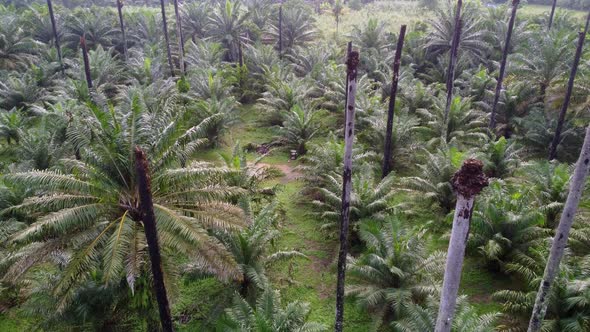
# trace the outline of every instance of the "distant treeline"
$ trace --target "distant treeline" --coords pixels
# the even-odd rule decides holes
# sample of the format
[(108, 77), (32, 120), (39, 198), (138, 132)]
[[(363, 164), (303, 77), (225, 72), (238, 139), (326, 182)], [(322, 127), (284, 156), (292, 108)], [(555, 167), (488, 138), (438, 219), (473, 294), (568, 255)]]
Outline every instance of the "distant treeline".
[[(580, 10), (590, 10), (590, 0), (558, 0), (557, 5), (559, 7)], [(531, 4), (546, 5), (551, 6), (554, 0), (528, 0), (528, 3)], [(505, 0), (492, 0), (496, 3), (505, 3)]]
[[(71, 8), (78, 6), (82, 6), (86, 7), (90, 5), (105, 6), (113, 6), (113, 0), (54, 0), (54, 5), (62, 5)], [(558, 0), (558, 7), (580, 10), (590, 10), (590, 0)], [(45, 0), (0, 0), (0, 4), (7, 5), (13, 5), (17, 7), (30, 5), (31, 3), (40, 2), (45, 3)], [(125, 4), (143, 5), (156, 6), (160, 4), (160, 0), (125, 0)], [(553, 0), (528, 0), (528, 4), (548, 5), (548, 6), (552, 5)], [(505, 3), (507, 0), (488, 0), (495, 3)], [(361, 0), (362, 3), (366, 3), (373, 2), (373, 0)], [(201, 1), (199, 0), (184, 0), (183, 2)], [(333, 0), (323, 0), (323, 2), (333, 2)]]

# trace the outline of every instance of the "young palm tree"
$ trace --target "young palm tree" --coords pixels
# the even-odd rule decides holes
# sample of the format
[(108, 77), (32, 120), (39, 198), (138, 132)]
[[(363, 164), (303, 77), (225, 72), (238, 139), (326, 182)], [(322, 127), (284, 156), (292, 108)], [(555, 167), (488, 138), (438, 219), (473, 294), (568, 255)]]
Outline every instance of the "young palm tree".
[(477, 250), (479, 255), (483, 257), (491, 270), (501, 270), (516, 256), (526, 252), (530, 248), (541, 244), (549, 234), (549, 230), (541, 228), (544, 223), (544, 215), (531, 204), (531, 193), (524, 193), (505, 188), (501, 182), (497, 181), (490, 184), (489, 188), (485, 190), (482, 198), (478, 203), (472, 217), (471, 230), (471, 235), (469, 239), (469, 246)]
[(101, 12), (92, 11), (89, 9), (77, 9), (76, 13), (66, 17), (65, 22), (64, 45), (72, 49), (77, 49), (82, 36), (85, 36), (88, 49), (93, 49), (100, 45), (105, 48), (112, 46), (114, 38), (119, 32), (114, 26), (112, 21), (104, 18)]
[(455, 149), (444, 148), (439, 148), (435, 154), (424, 150), (426, 163), (421, 165), (417, 165), (420, 175), (402, 178), (401, 183), (404, 189), (414, 193), (416, 198), (420, 201), (424, 201), (430, 205), (435, 205), (442, 210), (441, 212), (446, 215), (452, 210), (455, 204), (455, 196), (450, 182), (462, 158), (462, 154)]
[(232, 186), (241, 188), (245, 190), (251, 195), (251, 199), (255, 200), (257, 194), (263, 194), (267, 191), (261, 187), (263, 181), (268, 180), (275, 177), (276, 173), (271, 169), (260, 164), (266, 155), (263, 155), (253, 161), (249, 162), (247, 158), (247, 154), (238, 141), (235, 145), (231, 153), (219, 153), (220, 158), (225, 166), (234, 172), (228, 175), (226, 182)]
[(319, 111), (314, 110), (307, 108), (303, 108), (297, 103), (285, 116), (285, 120), (279, 130), (280, 140), (282, 141), (290, 147), (296, 150), (298, 155), (303, 155), (307, 153), (307, 143), (316, 136), (320, 128), (317, 118)]
[[(307, 46), (319, 35), (314, 24), (315, 22), (312, 15), (310, 15), (309, 11), (299, 6), (283, 6), (282, 17), (282, 43), (283, 53), (290, 53), (295, 46)], [(279, 30), (278, 21), (272, 21), (270, 27), (270, 34), (277, 43), (279, 38)]]
[[(392, 323), (393, 330), (397, 332), (433, 332), (435, 327), (436, 320), (436, 316), (438, 312), (438, 302), (431, 297), (429, 297), (425, 305), (420, 305), (413, 303), (409, 304), (407, 308), (404, 308), (401, 319)], [(457, 299), (455, 314), (451, 331), (454, 332), (491, 332), (496, 331), (496, 323), (500, 317), (498, 313), (494, 313), (480, 314), (477, 309), (469, 304), (465, 296), (462, 296)]]
[[(326, 183), (331, 181), (331, 174), (341, 174), (344, 163), (344, 142), (332, 134), (329, 136), (328, 141), (320, 144), (312, 144), (309, 153), (302, 157), (302, 165), (297, 167), (305, 173), (305, 178), (310, 184), (319, 188), (325, 187)], [(356, 146), (353, 150), (353, 164), (360, 165), (369, 161), (376, 154), (364, 151), (362, 147)]]
[(239, 43), (244, 43), (247, 41), (242, 34), (244, 31), (249, 14), (242, 11), (241, 2), (237, 1), (226, 0), (225, 2), (219, 2), (209, 19), (210, 24), (207, 33), (211, 40), (221, 43), (226, 50), (226, 54), (224, 60), (231, 62), (237, 62), (238, 58), (238, 51)]
[[(459, 43), (459, 50), (458, 54), (459, 58), (464, 58), (472, 64), (476, 64), (484, 60), (484, 58), (489, 49), (489, 45), (486, 41), (487, 32), (482, 25), (481, 18), (482, 11), (474, 3), (467, 3), (462, 11), (461, 20), (461, 31)], [(455, 29), (455, 9), (453, 4), (443, 9), (437, 10), (435, 19), (430, 20), (432, 30), (426, 37), (427, 41), (425, 46), (433, 58), (450, 51), (451, 47), (451, 43)]]
[(315, 90), (308, 80), (299, 79), (292, 74), (284, 75), (274, 72), (265, 87), (265, 91), (262, 94), (262, 98), (259, 99), (260, 107), (268, 114), (265, 121), (271, 124), (282, 124), (285, 120), (288, 113), (297, 105), (310, 105), (309, 99), (314, 95)]
[(442, 275), (443, 271), (444, 253), (438, 252), (429, 255), (425, 249), (423, 239), (403, 226), (402, 222), (393, 216), (383, 224), (374, 222), (361, 224), (360, 237), (367, 244), (368, 250), (358, 258), (348, 257), (348, 267), (349, 285), (346, 290), (347, 295), (354, 297), (357, 304), (371, 312), (375, 313), (378, 319), (379, 325), (386, 325), (401, 317), (405, 308), (424, 299), (430, 294), (435, 292), (433, 285), (437, 283)]
[[(415, 161), (415, 154), (420, 148), (415, 131), (420, 121), (402, 110), (395, 115), (393, 123), (393, 129), (391, 137), (391, 154), (393, 160), (389, 161), (389, 165), (390, 169), (405, 169)], [(384, 109), (380, 108), (371, 115), (362, 120), (368, 124), (368, 129), (359, 134), (360, 139), (370, 147), (373, 152), (380, 153), (383, 151), (386, 137), (387, 115)]]
[[(586, 331), (590, 326), (590, 312), (588, 288), (588, 271), (584, 269), (580, 270), (575, 268), (572, 261), (566, 257), (562, 262), (560, 272), (556, 278), (552, 288), (546, 299), (548, 305), (546, 315), (541, 325), (543, 331), (566, 331), (579, 332)], [(522, 279), (526, 285), (525, 290), (504, 290), (494, 293), (493, 298), (501, 303), (505, 314), (505, 328), (512, 331), (525, 330), (535, 302), (535, 296), (542, 281), (543, 271), (547, 259), (545, 251), (530, 251), (529, 253), (517, 256), (513, 263), (507, 265), (507, 269)], [(580, 266), (587, 266), (587, 257)]]
[(478, 158), (484, 162), (484, 173), (491, 178), (504, 178), (512, 175), (514, 171), (520, 164), (520, 158), (522, 153), (522, 149), (518, 147), (515, 141), (511, 140), (507, 140), (503, 137), (501, 137), (495, 141), (491, 140), (482, 147), (478, 153), (477, 152)]
[(570, 165), (539, 161), (525, 164), (521, 170), (524, 184), (532, 189), (537, 201), (537, 205), (541, 212), (545, 213), (545, 226), (551, 228), (556, 227), (557, 219), (562, 210), (567, 197), (569, 184), (572, 169)]
[[(239, 267), (241, 275), (239, 282), (240, 287), (239, 289), (241, 296), (251, 302), (256, 299), (257, 290), (260, 289), (264, 290), (269, 283), (266, 269), (278, 261), (298, 257), (307, 257), (298, 251), (286, 250), (276, 250), (274, 242), (281, 234), (277, 228), (278, 218), (276, 203), (271, 203), (266, 206), (252, 218), (252, 222), (246, 229), (239, 233), (233, 234), (221, 233), (219, 237), (233, 257)], [(252, 211), (247, 211), (248, 216), (252, 214)]]
[(515, 67), (514, 72), (521, 75), (532, 85), (538, 87), (539, 100), (545, 103), (547, 91), (555, 81), (567, 72), (567, 61), (570, 57), (571, 51), (571, 34), (561, 31), (553, 30), (550, 34), (544, 34), (530, 42), (526, 55), (520, 54), (515, 55)]
[[(351, 233), (356, 236), (350, 241), (356, 241), (358, 232), (359, 223), (363, 221), (374, 220), (383, 221), (391, 211), (390, 201), (394, 193), (394, 176), (389, 176), (379, 181), (374, 175), (368, 164), (358, 166), (360, 171), (353, 175), (352, 190), (350, 202), (350, 215)], [(314, 203), (320, 211), (323, 223), (322, 228), (337, 228), (340, 214), (340, 207), (342, 203), (341, 195), (342, 191), (342, 180), (338, 173), (331, 173), (323, 176), (325, 183), (322, 187), (318, 189), (321, 196), (320, 200), (314, 201)]]
[(379, 54), (391, 46), (391, 42), (388, 38), (386, 31), (386, 26), (384, 22), (372, 18), (368, 20), (365, 26), (354, 26), (350, 36), (355, 46), (356, 45), (361, 49), (368, 51), (371, 49), (375, 50)]
[(262, 332), (262, 331), (285, 332), (290, 332), (294, 331), (303, 332), (319, 332), (327, 330), (325, 326), (321, 324), (308, 321), (310, 311), (308, 303), (290, 302), (286, 306), (282, 306), (279, 291), (272, 290), (268, 285), (256, 302), (256, 305), (251, 305), (244, 299), (238, 295), (234, 298), (232, 307), (226, 309), (226, 313), (225, 317), (221, 319), (218, 325), (220, 330), (229, 332), (252, 331)]
[(52, 99), (45, 88), (39, 85), (36, 77), (29, 73), (20, 74), (16, 72), (14, 72), (3, 78), (3, 82), (0, 81), (0, 108), (5, 110), (18, 109), (28, 112), (36, 104), (40, 104), (45, 101), (51, 101)]
[[(522, 132), (522, 126), (523, 118), (533, 111), (539, 109), (542, 105), (538, 100), (538, 96), (536, 87), (532, 86), (526, 82), (518, 82), (507, 84), (501, 92), (496, 116), (496, 126), (495, 133), (508, 139), (516, 135), (524, 135)], [(476, 105), (486, 112), (490, 113), (493, 105), (485, 100), (476, 103)]]
[(485, 122), (483, 114), (479, 111), (472, 108), (472, 104), (470, 99), (463, 99), (459, 97), (455, 97), (452, 101), (446, 123), (444, 120), (446, 100), (445, 95), (436, 99), (431, 109), (421, 109), (416, 111), (422, 120), (421, 125), (416, 128), (416, 131), (428, 138), (427, 146), (431, 147), (435, 147), (443, 145), (455, 146), (460, 148), (466, 145), (476, 145), (480, 142), (485, 140), (487, 136), (485, 133)]
[(26, 35), (16, 15), (2, 14), (0, 18), (0, 69), (5, 70), (14, 70), (20, 68), (25, 68), (32, 63), (35, 58), (37, 47), (37, 43), (31, 38)]
[(35, 188), (37, 193), (20, 204), (7, 209), (3, 212), (22, 211), (36, 217), (36, 221), (12, 237), (11, 242), (15, 244), (19, 257), (4, 276), (5, 280), (16, 280), (33, 266), (46, 262), (54, 252), (64, 251), (71, 256), (53, 291), (62, 297), (59, 308), (63, 309), (75, 293), (77, 285), (85, 281), (95, 271), (101, 271), (105, 283), (109, 284), (125, 275), (129, 287), (133, 289), (146, 259), (142, 214), (139, 208), (133, 149), (139, 145), (150, 157), (154, 210), (161, 245), (167, 262), (169, 253), (181, 254), (201, 264), (202, 268), (222, 278), (234, 278), (238, 275), (236, 263), (220, 243), (208, 234), (207, 229), (240, 229), (244, 224), (243, 211), (230, 203), (242, 190), (224, 186), (223, 178), (228, 170), (203, 163), (189, 163), (192, 153), (206, 142), (202, 138), (207, 122), (191, 124), (188, 110), (174, 106), (174, 96), (152, 105), (151, 96), (131, 90), (127, 99), (115, 110), (103, 109), (93, 106), (77, 115), (79, 122), (71, 124), (68, 135), (73, 145), (80, 150), (81, 160), (64, 159), (60, 171), (34, 171), (5, 174), (5, 182)]
[(183, 32), (187, 40), (189, 39), (196, 43), (198, 38), (199, 39), (205, 38), (208, 27), (210, 23), (208, 17), (209, 13), (211, 9), (209, 3), (195, 2), (184, 3), (181, 9), (181, 15), (183, 22)]

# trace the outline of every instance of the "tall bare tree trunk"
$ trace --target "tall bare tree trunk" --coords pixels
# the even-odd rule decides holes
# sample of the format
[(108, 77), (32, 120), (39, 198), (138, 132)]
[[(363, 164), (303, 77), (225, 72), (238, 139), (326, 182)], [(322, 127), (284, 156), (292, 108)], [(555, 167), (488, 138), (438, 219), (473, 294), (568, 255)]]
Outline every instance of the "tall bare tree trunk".
[(458, 54), (458, 50), (459, 46), (462, 27), (461, 13), (462, 5), (462, 0), (458, 0), (455, 16), (455, 26), (450, 53), (448, 70), (447, 73), (447, 80), (446, 84), (447, 92), (447, 97), (445, 110), (444, 117), (444, 124), (446, 125), (452, 101), (455, 75)]
[(490, 118), (489, 129), (493, 132), (495, 128), (496, 124), (496, 116), (497, 108), (503, 83), (508, 54), (510, 48), (510, 44), (516, 17), (518, 6), (521, 0), (513, 0), (513, 6), (508, 28), (505, 44), (504, 46), (499, 75), (498, 76), (493, 105), (491, 114)]
[(171, 50), (170, 46), (168, 30), (165, 6), (164, 0), (160, 0), (161, 7), (161, 11), (163, 23), (163, 28), (166, 46), (168, 61), (169, 66), (171, 73), (172, 76), (174, 76), (174, 66), (173, 66)]
[(489, 183), (483, 172), (483, 162), (473, 159), (468, 159), (464, 163), (460, 170), (454, 176), (452, 180), (453, 187), (457, 194), (457, 200), (453, 223), (451, 236), (448, 249), (445, 272), (438, 315), (436, 323), (435, 332), (449, 332), (451, 329), (460, 282), (465, 250), (469, 233), (471, 218), (475, 196)]
[(584, 143), (571, 180), (568, 196), (555, 234), (542, 281), (537, 295), (531, 318), (529, 323), (528, 332), (539, 332), (546, 313), (549, 299), (548, 296), (554, 280), (559, 270), (559, 265), (564, 253), (573, 221), (577, 210), (580, 199), (583, 193), (586, 178), (590, 169), (590, 126), (587, 126)]
[(340, 234), (340, 246), (338, 258), (338, 267), (336, 297), (336, 308), (335, 331), (342, 332), (343, 328), (344, 308), (344, 292), (347, 254), (348, 250), (348, 234), (349, 230), (351, 183), (352, 169), (352, 153), (354, 137), (355, 105), (355, 99), (357, 87), (357, 67), (359, 63), (359, 53), (355, 51), (350, 51), (347, 60), (347, 97), (345, 113), (346, 114), (345, 133), (345, 149), (343, 179), (342, 200)]
[(65, 74), (65, 71), (62, 56), (59, 37), (57, 31), (56, 22), (53, 9), (52, 0), (47, 0), (47, 4), (53, 31), (55, 42), (55, 44), (62, 74)]
[(589, 28), (590, 20), (590, 11), (586, 21), (585, 27), (583, 32), (579, 32), (579, 36), (577, 48), (575, 55), (574, 62), (572, 66), (564, 102), (559, 116), (556, 129), (551, 145), (549, 155), (549, 160), (555, 159), (557, 154), (557, 148), (559, 144), (561, 137), (561, 133), (565, 119), (565, 117), (570, 101), (574, 85), (574, 83), (583, 49), (585, 38)]
[(185, 51), (184, 46), (185, 43), (183, 34), (182, 33), (182, 21), (181, 16), (179, 10), (178, 0), (173, 0), (176, 20), (176, 29), (179, 48), (179, 56), (180, 70), (183, 75), (186, 74), (186, 65), (184, 59), (184, 55)]
[[(347, 107), (348, 99), (349, 85), (348, 72), (347, 74), (345, 86), (345, 94), (344, 113), (344, 126), (346, 126), (347, 120)], [(348, 42), (347, 47), (346, 55), (346, 59), (350, 58), (350, 55), (352, 51), (352, 42)]]
[(557, 0), (553, 0), (552, 6), (549, 19), (548, 26), (548, 30), (551, 30), (553, 24), (554, 16), (556, 8)]
[(385, 178), (390, 172), (392, 164), (392, 148), (391, 144), (393, 127), (393, 123), (395, 104), (399, 79), (399, 73), (401, 62), (401, 57), (407, 25), (402, 25), (401, 27), (395, 54), (393, 69), (393, 75), (388, 108), (388, 113), (386, 131), (384, 146), (384, 155), (382, 171), (382, 177)]
[(282, 3), (281, 6), (279, 8), (279, 36), (278, 40), (279, 46), (278, 44), (279, 52), (279, 57), (282, 58), (282, 23), (283, 19), (282, 8)]
[(243, 57), (242, 42), (239, 38), (238, 40), (238, 62), (239, 68), (242, 68), (243, 66)]
[(122, 0), (117, 0), (117, 7), (119, 19), (120, 27), (122, 35), (123, 42), (123, 46), (125, 61), (128, 61), (129, 59), (128, 55), (127, 42), (126, 34), (123, 17), (122, 10), (123, 5)]
[(87, 48), (85, 35), (84, 35), (80, 37), (80, 44), (82, 51), (84, 67), (85, 75), (86, 80), (88, 88), (91, 89), (93, 86), (89, 61), (88, 52)]
[(148, 161), (144, 152), (138, 147), (135, 148), (136, 167), (141, 214), (148, 247), (156, 297), (158, 304), (162, 328), (165, 332), (169, 332), (173, 331), (173, 327), (169, 304), (165, 285), (157, 231), (155, 214), (154, 214)]

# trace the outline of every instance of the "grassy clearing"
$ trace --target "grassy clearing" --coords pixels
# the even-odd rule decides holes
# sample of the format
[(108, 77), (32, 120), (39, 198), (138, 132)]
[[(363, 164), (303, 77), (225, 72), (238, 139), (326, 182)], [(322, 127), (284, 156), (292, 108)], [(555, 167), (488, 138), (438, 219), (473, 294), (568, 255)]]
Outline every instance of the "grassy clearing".
[(342, 38), (349, 34), (352, 30), (354, 26), (364, 26), (370, 18), (374, 18), (386, 23), (388, 31), (397, 32), (404, 23), (411, 28), (416, 22), (425, 20), (432, 16), (432, 12), (418, 7), (416, 1), (378, 1), (365, 5), (359, 12), (346, 7), (339, 26), (338, 33), (336, 31), (336, 25), (334, 16), (327, 10), (317, 17), (317, 26), (323, 37), (326, 39)]
[[(526, 15), (533, 16), (544, 15), (548, 15), (551, 9), (551, 6), (541, 5), (528, 4), (522, 7), (521, 12)], [(581, 19), (585, 18), (588, 12), (577, 10), (567, 9), (563, 8), (559, 8), (555, 11), (560, 12), (567, 12), (571, 14), (575, 17)]]
[[(408, 25), (411, 32), (413, 26), (418, 22), (424, 22), (433, 17), (434, 12), (419, 6), (417, 1), (376, 1), (363, 6), (361, 10), (353, 10), (348, 7), (345, 8), (339, 26), (338, 33), (336, 30), (336, 23), (334, 17), (329, 9), (325, 9), (322, 14), (317, 16), (317, 26), (322, 35), (325, 40), (334, 40), (341, 41), (352, 32), (354, 26), (363, 27), (369, 19), (373, 18), (385, 23), (387, 31), (397, 33), (402, 25)], [(551, 6), (526, 4), (521, 6), (520, 15), (531, 16), (545, 15), (549, 13)], [(583, 11), (559, 8), (558, 11), (568, 12), (577, 18), (582, 19), (586, 18), (587, 12)]]
[[(336, 280), (335, 261), (338, 245), (335, 236), (331, 236), (319, 230), (319, 221), (311, 212), (310, 208), (301, 202), (298, 198), (303, 187), (302, 181), (298, 180), (286, 184), (278, 195), (277, 198), (285, 215), (285, 223), (282, 230), (283, 234), (277, 244), (277, 249), (295, 249), (307, 255), (309, 259), (298, 259), (292, 262), (286, 262), (278, 265), (271, 273), (277, 287), (281, 289), (284, 299), (288, 301), (300, 301), (309, 303), (312, 310), (310, 320), (320, 322), (330, 327), (333, 323), (335, 308), (335, 296)], [(352, 332), (371, 331), (372, 321), (371, 317), (354, 305), (351, 301), (346, 301), (345, 312), (347, 322), (345, 330)]]

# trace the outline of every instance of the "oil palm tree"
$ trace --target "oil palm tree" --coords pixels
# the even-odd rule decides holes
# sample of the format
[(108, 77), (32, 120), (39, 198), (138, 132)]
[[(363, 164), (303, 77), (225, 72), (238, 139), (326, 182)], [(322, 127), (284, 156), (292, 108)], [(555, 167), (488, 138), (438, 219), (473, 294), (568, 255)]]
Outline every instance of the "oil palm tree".
[[(252, 216), (252, 223), (240, 233), (234, 234), (220, 233), (220, 239), (228, 249), (234, 258), (239, 267), (241, 277), (239, 280), (239, 289), (241, 296), (251, 302), (256, 299), (257, 289), (264, 290), (269, 283), (266, 269), (276, 262), (297, 257), (307, 257), (300, 252), (291, 250), (277, 250), (274, 244), (276, 240), (281, 234), (278, 228), (279, 219), (276, 203), (270, 203), (254, 216)], [(247, 208), (247, 215), (252, 215), (252, 211)]]
[[(310, 152), (301, 158), (302, 163), (298, 168), (302, 170), (305, 176), (306, 181), (319, 188), (324, 187), (327, 181), (330, 181), (331, 174), (341, 174), (344, 163), (344, 142), (334, 135), (332, 133), (326, 142), (319, 144), (312, 144), (310, 148)], [(353, 164), (357, 165), (366, 163), (375, 156), (375, 153), (366, 151), (357, 145), (353, 149)]]
[[(399, 111), (394, 118), (393, 130), (391, 138), (391, 145), (393, 158), (389, 161), (390, 165), (390, 169), (402, 169), (406, 168), (413, 163), (416, 152), (419, 150), (420, 146), (417, 140), (415, 130), (419, 123), (418, 119), (410, 115), (405, 111)], [(380, 108), (375, 112), (369, 116), (364, 117), (364, 121), (366, 121), (368, 126), (368, 130), (362, 131), (359, 135), (360, 139), (368, 144), (374, 152), (379, 153), (384, 150), (383, 145), (385, 140), (386, 124), (387, 115), (384, 108)]]
[(26, 73), (22, 74), (15, 72), (3, 78), (3, 82), (0, 82), (0, 109), (9, 110), (14, 108), (29, 111), (34, 104), (52, 99), (45, 88), (39, 85), (36, 77), (31, 73)]
[(515, 169), (519, 166), (522, 150), (514, 140), (507, 140), (503, 137), (501, 137), (495, 141), (491, 140), (482, 147), (476, 154), (478, 155), (478, 159), (484, 161), (484, 171), (489, 178), (505, 178), (511, 176)]
[[(459, 58), (464, 58), (472, 64), (476, 64), (484, 60), (485, 56), (488, 52), (489, 46), (486, 41), (487, 32), (482, 24), (481, 15), (481, 11), (477, 4), (473, 3), (466, 3), (461, 16), (461, 34), (459, 42)], [(427, 34), (425, 46), (431, 55), (435, 58), (439, 55), (449, 52), (451, 47), (451, 42), (455, 28), (455, 9), (452, 4), (436, 11), (436, 17), (429, 21), (432, 30)]]
[[(525, 135), (521, 132), (523, 128), (519, 125), (519, 121), (523, 121), (522, 119), (534, 110), (538, 110), (542, 104), (538, 102), (538, 93), (536, 87), (532, 86), (526, 82), (518, 82), (509, 84), (500, 92), (500, 96), (496, 118), (496, 126), (495, 130), (496, 134), (510, 139), (513, 135)], [(476, 105), (489, 114), (493, 106), (490, 100), (483, 100), (476, 103)]]
[(435, 99), (433, 105), (430, 109), (419, 109), (417, 112), (421, 119), (421, 124), (415, 129), (428, 139), (427, 146), (434, 147), (441, 145), (455, 146), (461, 148), (467, 145), (476, 145), (487, 138), (485, 131), (485, 122), (483, 114), (479, 111), (472, 108), (471, 100), (467, 98), (455, 97), (452, 101), (446, 124), (444, 120), (444, 114), (446, 102), (445, 96), (441, 96)]
[[(547, 299), (548, 303), (547, 312), (542, 324), (542, 330), (551, 332), (564, 331), (582, 332), (587, 330), (590, 326), (590, 312), (588, 286), (588, 273), (586, 269), (578, 270), (570, 259), (564, 259), (561, 264), (560, 273), (555, 282)], [(539, 251), (531, 251), (525, 255), (520, 255), (515, 262), (509, 264), (508, 269), (522, 279), (526, 284), (525, 290), (504, 290), (496, 292), (493, 296), (494, 299), (501, 302), (505, 314), (504, 325), (506, 329), (517, 331), (522, 329), (526, 330), (528, 319), (533, 308), (537, 291), (541, 282), (547, 254)], [(587, 257), (580, 266), (587, 266)]]
[(265, 121), (275, 125), (284, 123), (287, 113), (291, 111), (297, 104), (306, 105), (310, 104), (309, 99), (314, 96), (315, 89), (308, 80), (299, 79), (293, 74), (282, 75), (282, 73), (274, 71), (270, 74), (271, 76), (266, 85), (265, 90), (262, 94), (262, 98), (258, 100), (263, 111), (268, 113)]
[(130, 90), (128, 97), (117, 109), (103, 109), (91, 105), (76, 117), (80, 120), (70, 124), (68, 137), (73, 146), (80, 150), (81, 160), (63, 159), (61, 170), (8, 173), (3, 179), (8, 183), (36, 188), (36, 195), (27, 198), (23, 203), (4, 210), (3, 214), (22, 211), (35, 217), (36, 221), (10, 238), (16, 249), (14, 262), (4, 276), (4, 280), (16, 280), (32, 267), (45, 262), (56, 252), (64, 252), (71, 257), (52, 290), (61, 298), (59, 309), (63, 309), (76, 293), (77, 287), (97, 271), (103, 275), (103, 282), (110, 284), (124, 278), (132, 290), (147, 258), (143, 232), (142, 215), (139, 209), (135, 174), (133, 149), (139, 145), (149, 155), (152, 174), (152, 188), (159, 238), (163, 252), (183, 255), (200, 264), (203, 269), (222, 278), (233, 278), (238, 275), (236, 263), (218, 240), (208, 234), (207, 229), (235, 230), (245, 226), (242, 210), (230, 202), (242, 193), (240, 189), (224, 186), (223, 177), (229, 170), (204, 163), (188, 163), (193, 152), (205, 143), (203, 138), (205, 122), (191, 124), (188, 110), (175, 106), (174, 99), (161, 100), (154, 108), (149, 96), (143, 95), (141, 90)]
[(531, 248), (541, 244), (544, 239), (551, 234), (547, 230), (542, 228), (544, 221), (544, 215), (531, 204), (531, 193), (525, 193), (508, 189), (499, 181), (495, 181), (486, 189), (473, 214), (471, 228), (471, 234), (468, 245), (477, 250), (479, 256), (483, 258), (491, 270), (502, 270), (506, 263), (510, 263), (512, 258), (527, 251)]
[(386, 26), (384, 22), (379, 21), (374, 18), (370, 18), (367, 22), (365, 26), (354, 26), (350, 35), (351, 39), (355, 45), (364, 51), (368, 51), (369, 49), (373, 49), (379, 53), (387, 49), (391, 44), (386, 31)]
[[(373, 220), (384, 221), (392, 209), (390, 202), (394, 194), (394, 176), (389, 176), (379, 181), (374, 175), (368, 164), (358, 166), (359, 172), (353, 175), (353, 186), (351, 194), (350, 207), (350, 220), (352, 237), (351, 241), (358, 241), (359, 224), (363, 221)], [(340, 214), (342, 186), (342, 177), (336, 173), (332, 173), (323, 176), (325, 183), (322, 187), (318, 188), (321, 198), (313, 202), (318, 210), (323, 222), (322, 229), (328, 229), (337, 228)]]
[(28, 64), (31, 64), (35, 58), (36, 51), (38, 47), (37, 43), (31, 38), (27, 36), (17, 16), (9, 14), (2, 14), (0, 18), (0, 69), (5, 70), (14, 70), (20, 68), (26, 68)]
[[(283, 7), (282, 15), (282, 38), (283, 52), (290, 53), (295, 46), (306, 46), (316, 38), (318, 34), (314, 24), (315, 22), (313, 17), (307, 8), (299, 6), (292, 6), (288, 5)], [(278, 21), (272, 20), (270, 27), (270, 34), (278, 44), (279, 31)]]
[(544, 213), (546, 218), (545, 225), (550, 228), (555, 227), (558, 221), (558, 217), (562, 210), (568, 194), (570, 176), (572, 173), (572, 167), (566, 164), (560, 164), (555, 162), (539, 161), (526, 163), (521, 169), (524, 184), (533, 190), (536, 198), (536, 204), (540, 210)]
[(88, 49), (93, 49), (100, 45), (104, 48), (112, 47), (112, 39), (120, 33), (114, 25), (114, 21), (107, 19), (100, 13), (86, 9), (77, 8), (76, 12), (65, 18), (65, 31), (63, 40), (65, 45), (72, 49), (77, 49), (80, 42), (80, 37), (85, 36)]
[(409, 177), (405, 177), (401, 179), (402, 188), (415, 195), (418, 201), (422, 201), (430, 206), (435, 205), (445, 215), (451, 211), (455, 205), (455, 195), (450, 181), (461, 162), (463, 155), (454, 148), (441, 147), (434, 153), (424, 150), (425, 163), (416, 165), (418, 169), (418, 175)]
[(206, 32), (210, 23), (208, 18), (210, 10), (210, 5), (206, 3), (191, 2), (183, 4), (181, 11), (182, 12), (183, 26), (183, 31), (186, 40), (192, 40), (195, 44), (198, 39), (206, 38)]
[(207, 31), (208, 38), (223, 45), (226, 50), (225, 60), (231, 62), (236, 62), (238, 59), (238, 52), (239, 44), (248, 41), (243, 35), (247, 22), (248, 14), (242, 10), (241, 2), (237, 1), (226, 0), (218, 3), (209, 18), (210, 25)]
[(532, 85), (538, 87), (539, 98), (541, 102), (545, 102), (547, 91), (555, 81), (567, 72), (568, 68), (568, 60), (571, 56), (571, 48), (572, 34), (566, 31), (561, 31), (553, 30), (547, 34), (543, 34), (530, 42), (526, 54), (515, 54), (515, 65), (514, 72), (522, 76)]
[(443, 268), (444, 254), (440, 252), (428, 254), (424, 246), (424, 241), (420, 236), (405, 228), (400, 220), (394, 217), (383, 223), (364, 223), (360, 229), (360, 237), (367, 244), (368, 250), (358, 258), (348, 257), (348, 268), (349, 284), (346, 290), (347, 295), (353, 297), (358, 305), (376, 314), (380, 325), (386, 325), (401, 317), (404, 308), (427, 298), (428, 295), (435, 293), (435, 285), (442, 276)]
[(298, 155), (303, 155), (307, 153), (307, 143), (317, 135), (320, 128), (317, 118), (320, 112), (309, 108), (308, 107), (304, 108), (297, 104), (285, 115), (285, 120), (282, 125), (278, 130), (279, 140), (285, 143), (287, 146), (296, 150)]
[[(393, 331), (400, 332), (433, 332), (435, 327), (436, 319), (438, 312), (438, 302), (430, 296), (424, 305), (419, 305), (412, 303), (405, 309), (401, 319), (392, 323)], [(452, 332), (491, 332), (496, 331), (496, 323), (500, 317), (498, 313), (492, 313), (480, 314), (476, 308), (468, 303), (466, 296), (460, 296), (457, 300), (455, 315), (453, 321)]]
[(310, 308), (308, 303), (293, 302), (283, 305), (279, 293), (268, 286), (258, 299), (255, 305), (251, 305), (244, 299), (238, 295), (235, 296), (232, 306), (226, 310), (226, 314), (219, 322), (218, 327), (220, 331), (235, 332), (243, 331), (260, 332), (266, 331), (283, 332), (316, 332), (327, 331), (326, 327), (321, 324), (309, 321)]

